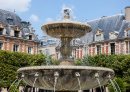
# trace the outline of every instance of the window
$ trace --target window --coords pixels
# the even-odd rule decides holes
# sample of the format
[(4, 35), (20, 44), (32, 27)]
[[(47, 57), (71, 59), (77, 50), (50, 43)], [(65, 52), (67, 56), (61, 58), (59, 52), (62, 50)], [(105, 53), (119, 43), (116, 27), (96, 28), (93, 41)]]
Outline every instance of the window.
[(43, 42), (41, 42), (41, 46), (43, 46)]
[(0, 49), (2, 49), (3, 45), (4, 44), (0, 43)]
[(115, 43), (111, 43), (111, 55), (114, 54), (115, 54)]
[(27, 26), (27, 22), (25, 21), (21, 21), (23, 27), (26, 28)]
[(73, 45), (75, 45), (75, 40), (73, 40)]
[(14, 31), (14, 35), (15, 37), (19, 37), (19, 31)]
[(13, 50), (13, 51), (17, 52), (15, 51), (18, 51), (18, 47), (20, 47), (18, 45), (14, 45)]
[(44, 55), (50, 55), (50, 49), (45, 49), (44, 51)]
[(39, 53), (42, 54), (43, 52), (43, 50), (39, 50)]
[(29, 40), (32, 40), (32, 35), (29, 35)]
[(28, 53), (33, 54), (32, 49), (32, 47), (28, 47)]
[(13, 19), (8, 19), (8, 23), (11, 25), (13, 25)]
[(4, 34), (3, 33), (3, 28), (0, 28), (0, 35)]
[(97, 37), (97, 41), (101, 41), (101, 34), (100, 34), (95, 37)]
[(126, 54), (130, 54), (130, 41), (126, 41)]
[(114, 33), (111, 33), (111, 39), (114, 39)]
[(127, 34), (127, 36), (130, 36), (130, 30), (126, 30)]
[(23, 27), (26, 28), (27, 27), (27, 23), (25, 22), (23, 22)]
[(97, 45), (97, 54), (101, 54), (101, 45)]

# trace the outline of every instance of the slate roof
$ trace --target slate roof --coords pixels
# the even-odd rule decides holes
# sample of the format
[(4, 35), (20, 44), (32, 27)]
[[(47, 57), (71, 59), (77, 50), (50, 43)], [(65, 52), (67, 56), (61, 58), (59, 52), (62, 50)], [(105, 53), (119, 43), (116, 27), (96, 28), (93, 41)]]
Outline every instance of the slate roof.
[[(119, 33), (116, 39), (120, 39), (124, 38), (124, 29), (129, 27), (130, 29), (130, 21), (126, 21), (125, 18), (126, 17), (122, 14), (117, 14), (119, 15), (115, 15), (106, 17), (102, 17), (102, 18), (90, 21), (87, 22), (87, 24), (89, 24), (92, 28), (92, 32), (91, 33), (87, 33), (84, 37), (81, 38), (81, 40), (89, 39), (90, 44), (91, 43), (95, 42), (94, 39), (95, 35), (94, 37), (95, 34), (93, 33), (98, 29), (100, 29), (104, 31), (104, 41), (106, 41), (110, 40), (109, 37), (109, 32), (113, 31), (118, 32), (119, 32)], [(91, 38), (90, 40), (90, 36), (92, 36)]]
[[(22, 27), (23, 29), (22, 30), (22, 35), (23, 39), (27, 39), (26, 38), (25, 34), (28, 33), (32, 33), (32, 29), (28, 27), (24, 28), (23, 28), (22, 23), (23, 21), (16, 13), (1, 9), (0, 10), (0, 22), (4, 23), (5, 25), (6, 23), (6, 33), (9, 37), (10, 36), (11, 28), (11, 26), (18, 26)], [(9, 25), (8, 20), (6, 19), (10, 18), (13, 19), (13, 25)], [(34, 33), (36, 32), (33, 32), (34, 36), (34, 41), (39, 41), (39, 40), (36, 34)], [(25, 20), (24, 22), (26, 22)]]

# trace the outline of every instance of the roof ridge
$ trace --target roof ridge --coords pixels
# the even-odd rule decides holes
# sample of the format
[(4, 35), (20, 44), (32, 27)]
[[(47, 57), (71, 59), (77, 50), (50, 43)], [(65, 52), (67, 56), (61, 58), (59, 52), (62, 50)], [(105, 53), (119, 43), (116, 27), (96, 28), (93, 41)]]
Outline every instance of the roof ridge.
[(108, 18), (120, 15), (124, 15), (122, 14), (115, 14), (117, 15), (108, 16), (101, 18), (100, 16), (100, 18), (88, 21), (89, 22), (90, 22), (102, 19)]
[(0, 10), (12, 13), (18, 16), (15, 12), (3, 9), (0, 9)]

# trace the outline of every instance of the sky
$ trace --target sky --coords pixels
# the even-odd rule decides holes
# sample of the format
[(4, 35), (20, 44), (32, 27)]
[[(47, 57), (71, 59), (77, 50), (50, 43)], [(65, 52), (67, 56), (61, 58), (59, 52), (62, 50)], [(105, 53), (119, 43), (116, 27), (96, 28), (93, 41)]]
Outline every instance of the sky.
[(121, 14), (121, 10), (124, 15), (125, 15), (125, 8), (126, 6), (130, 6), (130, 0), (0, 0), (0, 9), (3, 9), (8, 10), (14, 12), (15, 9), (15, 13), (23, 20), (31, 23), (37, 35), (38, 33), (40, 39), (43, 35), (45, 35), (41, 29), (41, 26), (47, 23), (55, 21), (58, 21), (58, 16), (61, 14), (62, 8), (68, 7), (72, 9), (74, 17), (75, 15), (76, 17), (76, 21), (85, 23), (86, 21), (90, 21), (92, 20), (101, 18), (103, 16), (110, 16), (118, 14)]

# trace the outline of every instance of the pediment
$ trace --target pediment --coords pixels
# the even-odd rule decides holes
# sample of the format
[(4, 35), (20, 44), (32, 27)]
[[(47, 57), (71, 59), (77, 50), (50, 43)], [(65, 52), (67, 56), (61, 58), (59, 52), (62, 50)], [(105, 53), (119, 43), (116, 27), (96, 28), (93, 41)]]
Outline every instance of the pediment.
[(105, 32), (103, 30), (98, 28), (99, 29), (95, 30), (94, 34), (95, 32), (95, 34)]
[(14, 30), (15, 30), (19, 31), (22, 30), (22, 26), (21, 28), (18, 24), (18, 26), (14, 26), (10, 27)]

